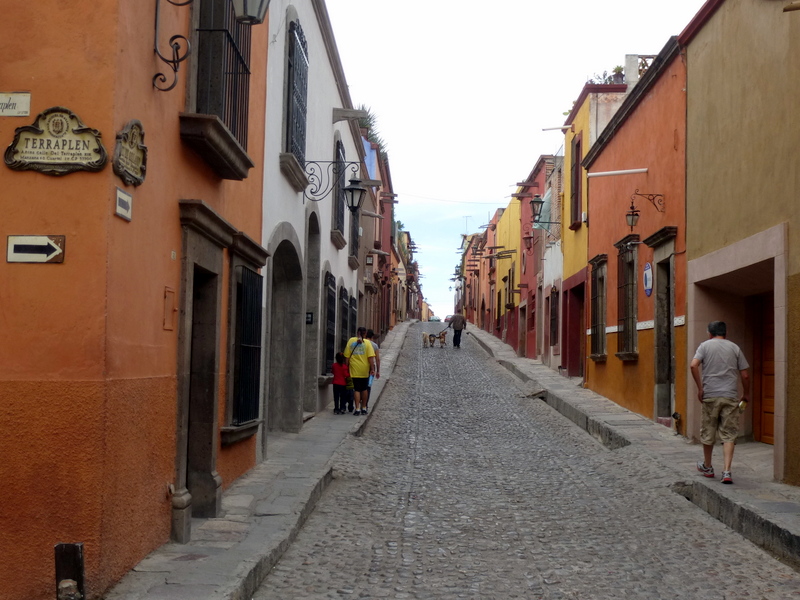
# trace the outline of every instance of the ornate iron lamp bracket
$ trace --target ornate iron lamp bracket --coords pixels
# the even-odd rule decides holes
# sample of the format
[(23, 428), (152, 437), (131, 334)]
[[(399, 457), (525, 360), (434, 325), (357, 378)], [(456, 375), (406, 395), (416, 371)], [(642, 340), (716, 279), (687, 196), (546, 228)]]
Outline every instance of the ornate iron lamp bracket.
[[(186, 60), (191, 55), (191, 45), (189, 41), (185, 36), (178, 34), (172, 36), (169, 41), (172, 52), (171, 58), (164, 56), (159, 49), (159, 30), (160, 0), (156, 0), (154, 50), (159, 59), (168, 65), (173, 72), (173, 79), (171, 84), (166, 87), (160, 86), (167, 83), (167, 76), (163, 73), (157, 73), (153, 78), (153, 85), (157, 90), (166, 92), (171, 90), (177, 85), (180, 63)], [(174, 0), (165, 0), (175, 6), (184, 6), (192, 4), (193, 0), (186, 0), (182, 2)]]
[(664, 201), (664, 194), (650, 194), (640, 193), (637, 188), (631, 196), (631, 200), (634, 201), (637, 196), (642, 197), (647, 199), (651, 202), (658, 212), (665, 212)]
[(304, 170), (309, 182), (303, 193), (304, 200), (316, 202), (321, 201), (329, 195), (338, 182), (343, 183), (345, 179), (344, 175), (349, 170), (352, 174), (351, 178), (357, 178), (360, 166), (359, 162), (327, 161), (306, 161)]

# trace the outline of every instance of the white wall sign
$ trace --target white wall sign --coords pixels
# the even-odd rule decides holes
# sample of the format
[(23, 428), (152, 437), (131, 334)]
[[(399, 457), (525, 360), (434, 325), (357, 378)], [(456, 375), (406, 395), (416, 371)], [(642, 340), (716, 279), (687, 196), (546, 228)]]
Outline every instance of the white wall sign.
[(0, 116), (30, 116), (30, 104), (31, 94), (28, 92), (0, 92)]
[(132, 221), (132, 195), (116, 187), (116, 215), (128, 221)]
[(7, 262), (12, 263), (64, 263), (65, 236), (61, 235), (8, 235)]
[(649, 262), (644, 265), (643, 280), (643, 285), (646, 296), (649, 297), (651, 296), (653, 287), (653, 280), (652, 267)]

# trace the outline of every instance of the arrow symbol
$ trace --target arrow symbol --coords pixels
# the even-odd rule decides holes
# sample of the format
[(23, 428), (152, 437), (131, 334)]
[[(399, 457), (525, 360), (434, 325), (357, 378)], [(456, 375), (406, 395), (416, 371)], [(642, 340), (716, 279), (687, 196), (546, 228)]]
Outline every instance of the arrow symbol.
[(15, 244), (14, 247), (14, 253), (25, 254), (44, 254), (48, 259), (60, 253), (61, 249), (49, 240), (46, 245), (37, 245)]
[[(9, 236), (8, 257), (8, 262), (47, 262), (63, 254), (63, 236), (55, 236), (56, 240), (52, 238), (48, 236)], [(61, 240), (61, 245), (55, 242)], [(61, 262), (62, 259), (55, 262)]]

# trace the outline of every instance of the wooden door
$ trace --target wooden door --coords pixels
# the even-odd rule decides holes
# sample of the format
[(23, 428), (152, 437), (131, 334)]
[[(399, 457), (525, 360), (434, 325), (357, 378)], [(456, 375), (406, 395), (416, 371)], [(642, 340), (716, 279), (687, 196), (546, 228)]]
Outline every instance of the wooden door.
[(772, 292), (756, 297), (756, 327), (754, 343), (753, 388), (753, 427), (754, 439), (763, 443), (774, 444), (774, 413), (775, 379), (774, 334), (774, 303)]

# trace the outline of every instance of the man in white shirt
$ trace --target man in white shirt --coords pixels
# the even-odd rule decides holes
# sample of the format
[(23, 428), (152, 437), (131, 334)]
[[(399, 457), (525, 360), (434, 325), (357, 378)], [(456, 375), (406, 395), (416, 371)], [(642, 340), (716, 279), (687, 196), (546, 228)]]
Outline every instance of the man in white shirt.
[(696, 463), (698, 469), (705, 477), (714, 478), (714, 471), (711, 463), (713, 447), (718, 433), (723, 443), (724, 462), (722, 483), (732, 484), (731, 467), (736, 438), (738, 434), (739, 414), (738, 384), (741, 377), (743, 389), (742, 400), (746, 402), (748, 397), (749, 383), (748, 363), (739, 347), (726, 339), (726, 324), (720, 320), (708, 324), (709, 339), (700, 344), (690, 366), (691, 372), (698, 389), (698, 399), (702, 405), (701, 441), (704, 449), (704, 461)]

